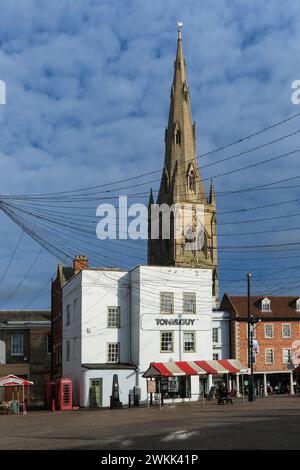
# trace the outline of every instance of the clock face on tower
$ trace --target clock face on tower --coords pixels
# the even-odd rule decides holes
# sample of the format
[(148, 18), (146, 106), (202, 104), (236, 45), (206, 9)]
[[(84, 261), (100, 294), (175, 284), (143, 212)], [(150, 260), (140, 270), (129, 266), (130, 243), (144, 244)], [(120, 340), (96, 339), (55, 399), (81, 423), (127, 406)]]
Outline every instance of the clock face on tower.
[(204, 228), (201, 224), (200, 229), (198, 225), (187, 225), (184, 230), (183, 233), (184, 238), (185, 242), (184, 249), (188, 251), (200, 251), (203, 249), (204, 243)]
[(185, 228), (184, 233), (185, 243), (189, 243), (197, 241), (196, 240), (196, 235), (197, 235), (195, 227), (191, 226), (193, 225), (189, 225)]

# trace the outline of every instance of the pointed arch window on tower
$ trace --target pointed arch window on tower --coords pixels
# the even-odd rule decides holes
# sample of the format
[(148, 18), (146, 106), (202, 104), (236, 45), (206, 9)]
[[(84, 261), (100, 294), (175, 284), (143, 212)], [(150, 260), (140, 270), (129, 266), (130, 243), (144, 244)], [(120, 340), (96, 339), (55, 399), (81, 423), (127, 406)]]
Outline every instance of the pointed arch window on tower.
[(168, 192), (168, 182), (166, 174), (164, 177), (164, 191), (166, 195)]
[(208, 243), (207, 234), (204, 229), (203, 237), (203, 241), (202, 250), (206, 259), (208, 256)]
[(181, 133), (179, 129), (178, 129), (176, 133), (176, 135), (175, 140), (177, 145), (181, 145)]
[(163, 173), (163, 179), (162, 177), (163, 187), (164, 193), (167, 194), (169, 189), (169, 178), (166, 168), (164, 168)]
[(195, 174), (193, 170), (192, 169), (189, 173), (187, 178), (188, 182), (188, 187), (189, 191), (193, 192), (194, 194), (196, 191), (196, 179)]

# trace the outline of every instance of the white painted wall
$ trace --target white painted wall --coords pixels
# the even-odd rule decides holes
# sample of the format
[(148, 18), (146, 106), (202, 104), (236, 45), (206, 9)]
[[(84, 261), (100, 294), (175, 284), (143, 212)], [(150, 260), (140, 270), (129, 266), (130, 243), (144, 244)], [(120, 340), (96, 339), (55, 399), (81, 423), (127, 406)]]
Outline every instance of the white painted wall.
[(116, 372), (118, 374), (119, 388), (120, 400), (124, 405), (128, 405), (128, 394), (133, 395), (133, 389), (135, 385), (136, 381), (136, 374), (135, 370), (129, 369), (119, 370), (100, 370), (86, 370), (82, 372), (82, 377), (81, 381), (82, 385), (82, 391), (81, 406), (88, 406), (89, 400), (89, 383), (90, 379), (95, 378), (102, 378), (102, 407), (110, 407), (110, 398), (112, 391), (113, 376)]
[(222, 311), (213, 310), (213, 328), (219, 328), (219, 342), (213, 345), (213, 353), (219, 353), (219, 359), (230, 359), (230, 315), (228, 312)]
[[(92, 271), (84, 270), (82, 276), (82, 364), (88, 364), (95, 363), (99, 364), (103, 363), (107, 363), (107, 343), (112, 342), (120, 342), (120, 359), (122, 363), (129, 363), (129, 345), (128, 341), (129, 329), (130, 294), (129, 276), (127, 272), (117, 271)], [(120, 306), (121, 322), (121, 328), (107, 328), (107, 310), (108, 306)]]

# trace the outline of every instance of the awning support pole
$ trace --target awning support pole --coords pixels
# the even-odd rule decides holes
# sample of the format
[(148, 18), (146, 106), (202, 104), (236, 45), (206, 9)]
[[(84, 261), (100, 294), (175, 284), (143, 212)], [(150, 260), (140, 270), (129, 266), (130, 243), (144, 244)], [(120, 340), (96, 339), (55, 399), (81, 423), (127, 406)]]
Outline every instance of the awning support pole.
[(158, 382), (159, 398), (160, 405), (160, 409), (162, 408), (162, 404), (161, 403), (162, 399), (161, 392), (160, 382), (160, 378), (159, 377)]
[(244, 388), (244, 381), (243, 372), (242, 375), (242, 390), (243, 404), (245, 403)]
[(240, 398), (240, 388), (239, 373), (236, 373), (236, 397), (239, 398)]
[(147, 406), (149, 409), (150, 404), (149, 406), (149, 398), (148, 387), (148, 383), (150, 379), (147, 379)]

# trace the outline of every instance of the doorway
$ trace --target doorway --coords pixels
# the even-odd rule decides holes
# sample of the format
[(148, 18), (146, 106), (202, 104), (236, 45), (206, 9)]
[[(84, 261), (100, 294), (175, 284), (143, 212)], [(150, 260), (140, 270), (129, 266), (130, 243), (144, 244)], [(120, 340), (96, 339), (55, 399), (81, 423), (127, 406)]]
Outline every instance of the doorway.
[(102, 407), (102, 378), (96, 378), (94, 379), (89, 379), (89, 407)]

